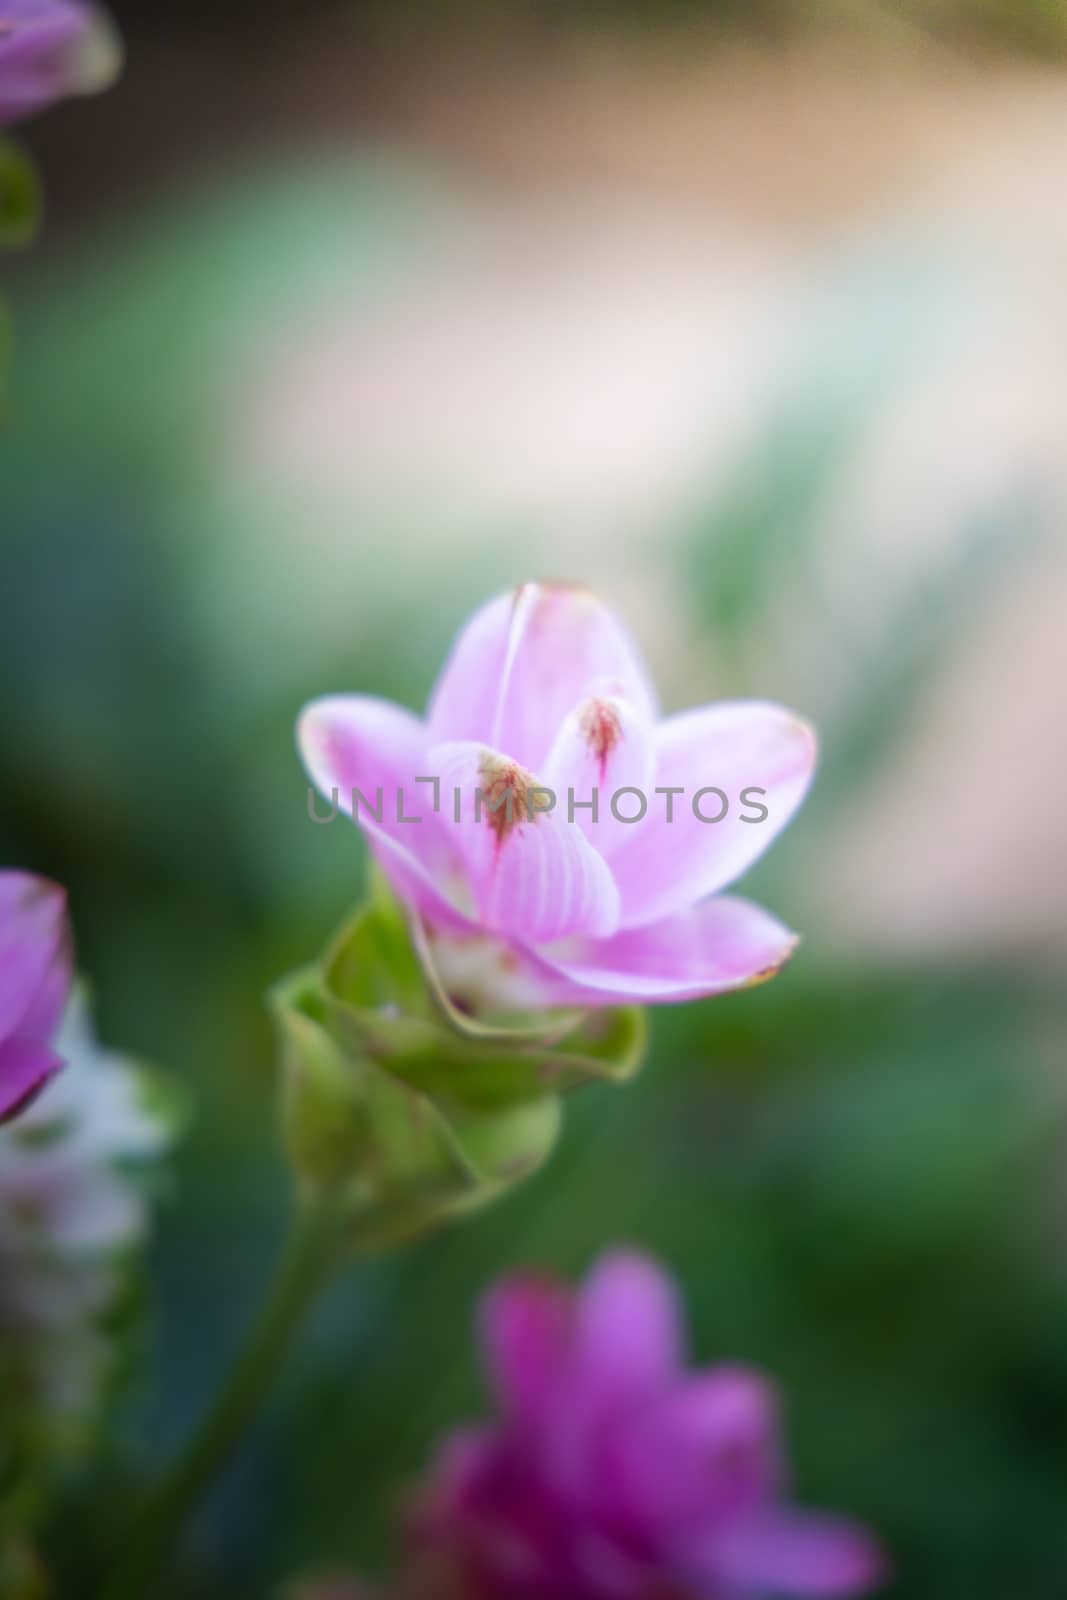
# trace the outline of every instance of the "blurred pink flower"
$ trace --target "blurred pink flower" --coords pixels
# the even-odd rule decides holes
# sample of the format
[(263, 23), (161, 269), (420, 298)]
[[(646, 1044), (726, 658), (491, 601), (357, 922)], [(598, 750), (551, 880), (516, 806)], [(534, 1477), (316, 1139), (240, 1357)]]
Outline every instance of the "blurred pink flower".
[(797, 942), (782, 924), (750, 901), (718, 893), (747, 869), (791, 818), (806, 792), (816, 759), (810, 726), (777, 705), (756, 701), (722, 702), (660, 720), (654, 689), (625, 630), (606, 607), (585, 590), (528, 584), (483, 606), (460, 633), (431, 697), (425, 721), (393, 703), (367, 696), (335, 695), (311, 702), (301, 714), (298, 739), (305, 766), (317, 789), (358, 821), (395, 892), (422, 918), (445, 987), (471, 1010), (676, 1001), (725, 992), (774, 974)]
[(20, 871), (0, 870), (0, 1122), (8, 1119), (24, 1108), (62, 1064), (52, 1042), (67, 1004), (72, 982), (71, 944), (66, 914), (66, 897), (62, 889), (48, 881)]
[(108, 86), (116, 75), (122, 54), (113, 27), (95, 8), (74, 0), (0, 0), (0, 126), (14, 122), (65, 96), (95, 92)]
[(489, 1295), (481, 1321), (486, 1357), (502, 1416), (495, 1424), (458, 1433), (446, 1440), (416, 1500), (410, 1526), (414, 1577), (399, 1593), (453, 1594), (469, 1600), (755, 1600), (771, 1595), (812, 1599), (861, 1595), (880, 1583), (886, 1566), (878, 1545), (864, 1528), (833, 1516), (795, 1511), (785, 1498), (779, 1429), (773, 1394), (760, 1374), (735, 1366), (690, 1373), (684, 1370), (678, 1307), (671, 1282), (657, 1266), (637, 1254), (615, 1253), (600, 1260), (577, 1295), (542, 1279), (506, 1279)]

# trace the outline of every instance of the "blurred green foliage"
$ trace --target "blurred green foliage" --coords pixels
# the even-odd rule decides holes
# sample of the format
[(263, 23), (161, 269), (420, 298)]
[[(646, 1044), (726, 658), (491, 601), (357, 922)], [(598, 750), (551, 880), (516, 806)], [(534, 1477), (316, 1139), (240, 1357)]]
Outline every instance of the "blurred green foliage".
[(38, 225), (40, 208), (40, 194), (37, 176), (31, 163), (23, 151), (9, 138), (0, 138), (0, 248), (24, 245), (32, 238)]
[[(429, 243), (450, 225), (456, 198), (390, 166), (279, 174), (126, 228), (24, 289), (13, 421), (0, 445), (6, 482), (0, 596), (0, 858), (43, 869), (70, 884), (81, 959), (98, 989), (101, 1036), (174, 1068), (200, 1106), (156, 1247), (158, 1390), (132, 1396), (122, 1441), (61, 1502), (45, 1546), (68, 1597), (114, 1541), (133, 1489), (184, 1433), (234, 1348), (280, 1232), (288, 1198), (277, 1152), (275, 1050), (264, 994), (281, 974), (306, 962), (360, 895), (365, 861), (355, 830), (309, 827), (291, 725), (306, 696), (350, 686), (420, 704), (451, 631), (493, 584), (529, 576), (530, 542), (514, 543), (472, 571), (448, 555), (407, 560), (398, 526), (396, 570), (374, 571), (346, 557), (326, 581), (352, 583), (353, 624), (343, 642), (319, 626), (311, 589), (289, 584), (278, 528), (290, 513), (257, 484), (233, 484), (217, 438), (219, 393), (267, 330), (284, 326), (295, 299), (346, 277), (369, 302), (404, 275), (433, 270)], [(869, 1518), (895, 1551), (899, 1600), (1047, 1600), (1067, 1588), (1067, 1284), (1062, 1269), (1061, 1094), (1048, 1065), (1062, 1058), (1067, 1002), (1057, 986), (1009, 966), (841, 964), (811, 926), (795, 964), (769, 988), (657, 1014), (647, 1070), (625, 1091), (592, 1084), (572, 1098), (558, 1149), (538, 1175), (493, 1210), (403, 1252), (356, 1267), (330, 1296), (284, 1388), (198, 1524), (190, 1550), (158, 1600), (259, 1600), (301, 1567), (383, 1562), (397, 1487), (418, 1468), (437, 1432), (482, 1406), (470, 1325), (476, 1299), (493, 1275), (527, 1262), (578, 1273), (605, 1244), (629, 1239), (660, 1253), (682, 1279), (698, 1355), (763, 1363), (783, 1385), (800, 1496)], [(662, 537), (678, 600), (705, 621), (709, 650), (729, 641), (733, 693), (752, 688), (750, 639), (782, 574), (804, 581), (824, 492), (901, 370), (893, 339), (843, 387), (816, 381), (828, 348), (814, 347), (735, 480)], [(992, 563), (980, 529), (936, 594), (916, 594), (887, 631), (914, 667), (895, 678), (896, 651), (862, 659), (840, 725), (825, 730), (835, 804), (868, 774), (967, 624), (971, 604), (1035, 520), (1028, 497), (990, 513)], [(812, 847), (804, 819), (759, 872), (759, 894), (788, 920), (804, 923), (790, 864)], [(835, 620), (813, 606), (808, 626), (820, 634)]]

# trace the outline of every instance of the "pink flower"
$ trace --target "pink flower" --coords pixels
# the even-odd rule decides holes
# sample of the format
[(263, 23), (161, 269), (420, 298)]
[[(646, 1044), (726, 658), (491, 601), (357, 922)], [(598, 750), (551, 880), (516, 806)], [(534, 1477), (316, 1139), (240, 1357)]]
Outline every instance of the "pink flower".
[(114, 79), (121, 54), (112, 27), (95, 9), (76, 0), (0, 0), (0, 126), (14, 122), (67, 95), (89, 93), (102, 89)]
[(492, 1600), (761, 1600), (769, 1596), (811, 1599), (862, 1595), (883, 1579), (885, 1562), (876, 1543), (862, 1527), (829, 1515), (797, 1512), (786, 1500), (774, 1394), (760, 1374), (732, 1365), (690, 1373), (683, 1366), (678, 1307), (671, 1282), (655, 1264), (634, 1253), (603, 1257), (576, 1295), (541, 1279), (515, 1278), (499, 1284), (485, 1303), (482, 1326), (486, 1357), (501, 1413), (496, 1424), (459, 1433), (446, 1440), (416, 1501), (411, 1527), (415, 1595), (423, 1572), (438, 1575), (426, 1592)]
[(51, 882), (17, 870), (0, 871), (0, 1122), (8, 1119), (24, 1108), (63, 1063), (51, 1045), (68, 1000), (72, 979), (71, 947), (64, 892)]
[(308, 774), (321, 793), (358, 821), (394, 890), (423, 923), (443, 982), (456, 999), (474, 1010), (686, 1000), (734, 989), (772, 975), (793, 951), (795, 936), (756, 904), (719, 892), (745, 871), (789, 821), (808, 787), (816, 756), (811, 727), (780, 706), (758, 701), (722, 702), (662, 719), (643, 664), (623, 628), (606, 607), (585, 590), (529, 584), (482, 607), (461, 631), (436, 686), (425, 719), (382, 699), (335, 695), (309, 703), (299, 720), (299, 745)]

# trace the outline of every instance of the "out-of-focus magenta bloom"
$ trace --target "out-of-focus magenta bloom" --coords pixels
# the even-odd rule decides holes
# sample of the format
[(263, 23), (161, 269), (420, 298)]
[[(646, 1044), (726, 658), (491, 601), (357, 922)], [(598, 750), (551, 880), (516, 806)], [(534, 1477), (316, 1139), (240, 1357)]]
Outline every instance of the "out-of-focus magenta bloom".
[(64, 890), (48, 881), (20, 871), (0, 870), (0, 1122), (21, 1111), (62, 1064), (52, 1042), (69, 998), (72, 980), (71, 947)]
[(828, 1515), (796, 1511), (787, 1500), (774, 1396), (762, 1376), (741, 1367), (684, 1370), (678, 1309), (670, 1280), (651, 1262), (635, 1254), (616, 1253), (602, 1259), (577, 1294), (529, 1277), (506, 1280), (487, 1298), (481, 1331), (501, 1415), (496, 1425), (457, 1433), (447, 1440), (416, 1499), (411, 1526), (415, 1569), (438, 1575), (425, 1592), (482, 1600), (760, 1600), (770, 1597), (841, 1597), (865, 1594), (883, 1578), (884, 1560), (874, 1539), (860, 1526)]
[(424, 921), (445, 986), (473, 1010), (676, 1001), (728, 991), (773, 974), (789, 956), (796, 938), (751, 901), (718, 893), (743, 873), (789, 821), (808, 787), (816, 756), (811, 727), (777, 705), (754, 701), (722, 702), (662, 719), (644, 665), (617, 619), (585, 590), (529, 584), (482, 607), (460, 633), (433, 693), (425, 719), (379, 698), (342, 694), (315, 700), (302, 713), (298, 738), (306, 769), (320, 791), (358, 820), (394, 890)]
[(96, 9), (77, 0), (0, 0), (0, 126), (12, 123), (67, 95), (92, 93), (109, 86), (117, 73), (121, 54), (113, 27)]

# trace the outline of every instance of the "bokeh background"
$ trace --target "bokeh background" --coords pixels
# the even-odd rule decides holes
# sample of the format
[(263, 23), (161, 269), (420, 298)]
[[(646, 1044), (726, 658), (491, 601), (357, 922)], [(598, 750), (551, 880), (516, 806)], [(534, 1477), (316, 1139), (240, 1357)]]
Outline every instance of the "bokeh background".
[(396, 1494), (442, 1429), (483, 1406), (469, 1328), (479, 1292), (520, 1261), (578, 1273), (605, 1244), (629, 1240), (661, 1253), (685, 1286), (696, 1353), (764, 1364), (782, 1383), (800, 1496), (869, 1518), (894, 1550), (898, 1600), (1042, 1600), (1067, 1591), (1067, 1078), (1067, 703), (1067, 207), (1067, 10), (1052, 0), (731, 4), (163, 4), (117, 4), (130, 59), (116, 91), (53, 111), (26, 130), (50, 197), (45, 235), (4, 273), (17, 334), (0, 453), (0, 856), (65, 880), (106, 1039), (172, 1069), (198, 1105), (165, 1198), (152, 1260), (159, 1387), (129, 1394), (122, 1442), (58, 1512), (46, 1546), (70, 1596), (150, 1464), (167, 1455), (220, 1375), (267, 1270), (288, 1202), (274, 1134), (274, 1059), (264, 988), (316, 952), (360, 892), (364, 862), (355, 829), (311, 827), (291, 729), (305, 697), (355, 688), (421, 704), (454, 629), (494, 589), (537, 574), (586, 580), (627, 614), (672, 708), (739, 693), (781, 698), (817, 721), (824, 741), (821, 777), (804, 814), (745, 886), (806, 935), (793, 966), (769, 988), (656, 1015), (651, 1058), (636, 1087), (580, 1093), (550, 1167), (490, 1214), (348, 1275), (325, 1304), (281, 1393), (215, 1496), (164, 1593), (180, 1600), (262, 1600), (298, 1572), (384, 1563)]

